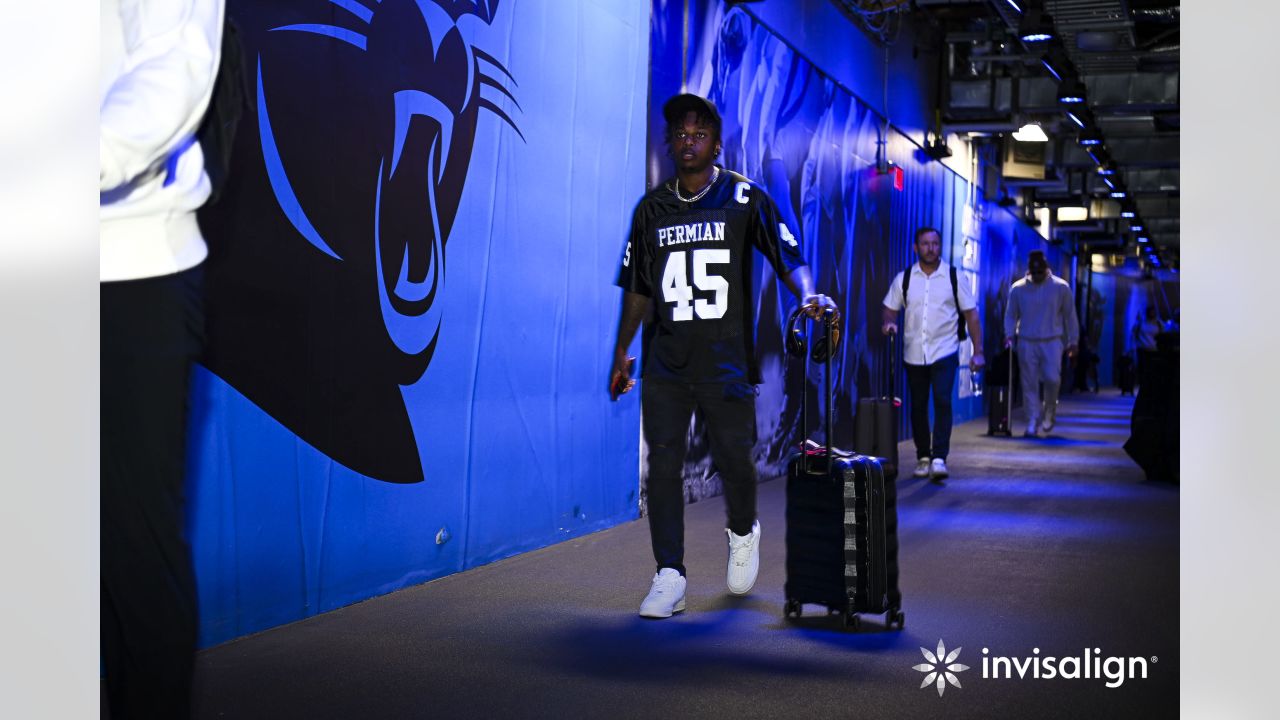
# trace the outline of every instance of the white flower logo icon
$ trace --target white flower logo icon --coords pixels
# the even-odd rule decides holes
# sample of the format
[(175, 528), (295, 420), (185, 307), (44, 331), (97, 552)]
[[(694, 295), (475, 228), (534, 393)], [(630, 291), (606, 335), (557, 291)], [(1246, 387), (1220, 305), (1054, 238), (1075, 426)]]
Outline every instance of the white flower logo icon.
[(923, 672), (928, 673), (921, 685), (922, 689), (932, 684), (936, 684), (939, 697), (943, 695), (947, 682), (958, 688), (962, 686), (954, 673), (968, 670), (969, 666), (954, 662), (962, 651), (959, 647), (947, 654), (943, 641), (939, 639), (936, 654), (923, 647), (920, 648), (925, 659), (930, 662), (916, 665), (913, 669)]

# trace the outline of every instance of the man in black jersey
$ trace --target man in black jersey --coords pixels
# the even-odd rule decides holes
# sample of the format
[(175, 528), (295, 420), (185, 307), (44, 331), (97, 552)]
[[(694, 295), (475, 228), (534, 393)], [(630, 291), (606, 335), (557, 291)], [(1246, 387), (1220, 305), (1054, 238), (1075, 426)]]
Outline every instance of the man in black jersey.
[(617, 284), (625, 290), (610, 378), (610, 393), (614, 400), (635, 386), (626, 350), (644, 318), (653, 312), (644, 337), (643, 431), (648, 450), (648, 516), (657, 571), (639, 613), (646, 617), (667, 617), (684, 609), (683, 520), (684, 499), (682, 474), (689, 424), (695, 408), (701, 411), (708, 433), (712, 458), (723, 482), (727, 508), (729, 557), (726, 581), (731, 594), (746, 594), (754, 584), (758, 570), (760, 527), (756, 517), (756, 470), (751, 455), (756, 438), (755, 387), (762, 379), (755, 359), (751, 247), (761, 252), (814, 318), (835, 305), (827, 296), (816, 294), (795, 233), (786, 227), (773, 201), (760, 187), (740, 175), (713, 165), (720, 151), (721, 120), (714, 105), (697, 95), (676, 95), (664, 105), (668, 146), (678, 174), (645, 195), (636, 209)]

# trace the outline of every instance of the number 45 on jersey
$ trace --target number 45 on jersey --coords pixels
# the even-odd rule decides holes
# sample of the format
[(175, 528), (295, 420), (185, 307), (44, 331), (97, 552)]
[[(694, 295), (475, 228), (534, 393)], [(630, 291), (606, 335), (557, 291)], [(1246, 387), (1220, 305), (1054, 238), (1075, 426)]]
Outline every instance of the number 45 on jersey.
[[(671, 314), (674, 321), (690, 321), (696, 316), (701, 319), (717, 319), (724, 316), (728, 308), (729, 281), (722, 276), (708, 273), (708, 265), (729, 264), (731, 260), (730, 249), (716, 249), (697, 249), (689, 253), (685, 251), (673, 252), (668, 256), (661, 283), (664, 301), (675, 305)], [(696, 286), (698, 290), (714, 293), (714, 298), (710, 300), (699, 298), (695, 300), (693, 290)], [(688, 265), (686, 255), (692, 255), (693, 285), (688, 283)]]

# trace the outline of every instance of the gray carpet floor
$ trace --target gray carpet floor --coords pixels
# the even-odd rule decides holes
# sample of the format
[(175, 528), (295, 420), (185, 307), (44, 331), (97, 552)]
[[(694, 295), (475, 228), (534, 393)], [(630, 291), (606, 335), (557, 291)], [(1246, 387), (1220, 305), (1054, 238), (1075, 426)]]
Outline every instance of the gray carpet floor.
[[(1110, 395), (1067, 398), (1051, 438), (987, 438), (985, 420), (956, 426), (945, 485), (903, 477), (899, 486), (905, 631), (886, 631), (874, 616), (853, 634), (813, 605), (797, 623), (783, 621), (785, 480), (762, 483), (758, 502), (763, 534), (760, 579), (749, 597), (729, 597), (724, 588), (726, 549), (720, 497), (691, 505), (686, 511), (688, 610), (668, 620), (645, 620), (635, 615), (653, 572), (646, 522), (641, 520), (391, 594), (200, 652), (196, 680), (197, 718), (992, 718), (1163, 718), (1177, 715), (1179, 663), (1178, 550), (1179, 497), (1177, 487), (1148, 483), (1122, 450), (1132, 399), (1115, 397)], [(983, 677), (984, 647), (992, 657), (1034, 658), (1100, 655), (1145, 658), (1147, 674), (1108, 688), (1105, 679)], [(934, 651), (941, 640), (970, 669), (954, 673), (961, 687), (922, 687), (923, 647)], [(902, 444), (904, 462), (915, 456), (910, 443)], [(1201, 620), (1229, 627), (1225, 616)]]

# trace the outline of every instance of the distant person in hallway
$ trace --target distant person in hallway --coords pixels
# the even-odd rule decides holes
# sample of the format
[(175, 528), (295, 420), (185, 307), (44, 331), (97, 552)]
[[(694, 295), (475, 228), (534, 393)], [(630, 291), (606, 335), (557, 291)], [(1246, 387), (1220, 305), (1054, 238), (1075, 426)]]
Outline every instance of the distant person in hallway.
[[(941, 259), (941, 239), (938, 230), (924, 226), (915, 233), (915, 248), (919, 261), (895, 276), (883, 301), (882, 330), (887, 336), (898, 333), (898, 313), (905, 309), (903, 336), (904, 359), (910, 394), (912, 431), (918, 461), (913, 475), (939, 481), (948, 476), (946, 462), (952, 429), (952, 398), (959, 362), (959, 344), (966, 336), (972, 339), (974, 352), (969, 365), (975, 372), (984, 366), (980, 321), (971, 288), (958, 277), (957, 270)], [(933, 400), (935, 426), (930, 430), (928, 406), (930, 392)]]
[(700, 96), (684, 94), (672, 98), (663, 106), (669, 150), (677, 175), (647, 193), (637, 207), (616, 283), (625, 290), (608, 386), (613, 401), (633, 388), (632, 361), (626, 351), (645, 317), (650, 318), (644, 335), (643, 434), (648, 450), (648, 518), (657, 570), (639, 612), (642, 617), (665, 618), (685, 608), (684, 523), (684, 466), (690, 422), (696, 407), (700, 411), (707, 430), (712, 458), (723, 482), (727, 514), (728, 559), (726, 581), (730, 594), (744, 595), (755, 585), (758, 569), (761, 531), (756, 509), (757, 477), (752, 452), (756, 439), (755, 386), (762, 381), (754, 349), (754, 297), (748, 293), (753, 248), (761, 253), (814, 318), (835, 304), (826, 296), (817, 294), (797, 240), (766, 191), (743, 176), (713, 164), (721, 150), (721, 119), (714, 105)]
[[(1026, 436), (1035, 437), (1049, 433), (1055, 426), (1064, 344), (1069, 357), (1075, 358), (1079, 334), (1079, 326), (1072, 292), (1067, 282), (1053, 275), (1043, 252), (1034, 251), (1029, 254), (1027, 275), (1014, 283), (1010, 291), (1004, 319), (1005, 348), (1011, 347), (1016, 337), (1024, 403), (1028, 417)], [(1039, 393), (1043, 382), (1043, 399)]]
[(1144, 318), (1135, 325), (1133, 331), (1133, 338), (1139, 378), (1150, 363), (1149, 356), (1157, 351), (1157, 336), (1165, 329), (1159, 319), (1157, 309), (1154, 305), (1148, 305), (1144, 311)]
[(1156, 351), (1157, 347), (1156, 336), (1164, 329), (1159, 320), (1157, 310), (1154, 306), (1148, 305), (1144, 312), (1144, 319), (1135, 325), (1133, 332), (1136, 350)]
[(224, 0), (104, 0), (101, 5), (100, 170), (100, 649), (110, 718), (189, 718), (197, 632), (196, 587), (189, 546), (184, 534), (184, 473), (189, 373), (204, 343), (202, 264), (208, 252), (195, 213), (211, 195), (211, 184), (196, 133), (212, 97), (219, 62), (224, 15)]

